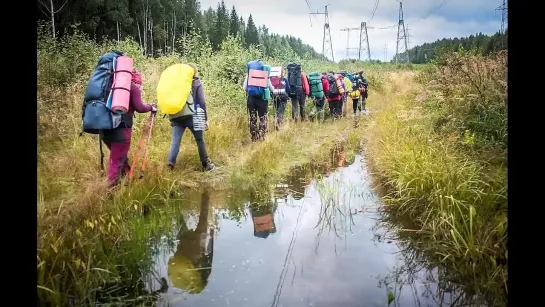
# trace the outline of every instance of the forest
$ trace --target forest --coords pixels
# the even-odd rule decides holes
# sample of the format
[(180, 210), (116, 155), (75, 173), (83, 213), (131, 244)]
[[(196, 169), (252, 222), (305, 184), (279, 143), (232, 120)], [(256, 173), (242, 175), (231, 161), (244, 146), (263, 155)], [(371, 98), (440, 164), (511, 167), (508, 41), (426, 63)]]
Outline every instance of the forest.
[[(466, 37), (456, 38), (445, 38), (413, 47), (409, 51), (410, 62), (414, 64), (422, 64), (427, 63), (438, 58), (439, 55), (446, 52), (455, 52), (459, 51), (463, 48), (465, 50), (477, 50), (482, 55), (490, 55), (507, 49), (507, 28), (504, 33), (498, 32), (491, 36), (480, 33)], [(395, 62), (395, 56), (391, 62)]]
[(294, 53), (302, 58), (311, 59), (324, 59), (321, 54), (317, 52), (310, 46), (303, 43), (301, 39), (290, 36), (271, 33), (265, 25), (257, 26), (257, 22), (250, 14), (246, 20), (238, 14), (235, 5), (229, 10), (224, 1), (218, 2), (216, 9), (212, 8), (202, 9), (199, 0), (37, 0), (37, 22), (49, 22), (52, 37), (64, 36), (77, 30), (84, 33), (98, 42), (110, 39), (121, 41), (128, 37), (135, 39), (141, 47), (145, 56), (154, 57), (174, 52), (182, 52), (179, 42), (186, 34), (196, 34), (208, 40), (213, 50), (217, 51), (228, 36), (239, 37), (244, 46), (257, 45), (263, 46), (265, 55), (272, 57)]

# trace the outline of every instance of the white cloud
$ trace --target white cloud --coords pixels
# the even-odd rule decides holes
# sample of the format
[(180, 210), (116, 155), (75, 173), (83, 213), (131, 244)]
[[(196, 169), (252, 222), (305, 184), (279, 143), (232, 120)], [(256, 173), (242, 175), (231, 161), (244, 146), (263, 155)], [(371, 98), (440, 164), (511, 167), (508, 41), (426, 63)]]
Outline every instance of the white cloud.
[[(409, 29), (409, 48), (413, 46), (443, 38), (467, 36), (479, 32), (486, 34), (492, 34), (499, 30), (500, 24), (500, 19), (499, 15), (494, 16), (494, 9), (501, 4), (499, 0), (489, 1), (466, 0), (448, 1), (436, 12), (425, 19), (420, 19), (425, 15), (440, 4), (442, 0), (412, 0), (403, 4), (405, 22)], [(269, 28), (269, 32), (301, 38), (306, 43), (314, 47), (316, 51), (321, 52), (322, 47), (324, 15), (315, 15), (311, 20), (306, 2), (302, 0), (279, 0), (273, 1), (253, 0), (231, 0), (225, 2), (229, 12), (233, 4), (246, 21), (251, 12), (257, 26), (264, 25)], [(313, 9), (323, 12), (325, 3), (335, 3), (328, 7), (332, 41), (336, 61), (346, 58), (347, 33), (339, 30), (346, 27), (354, 28), (359, 27), (360, 23), (370, 18), (375, 1), (371, 0), (360, 1), (350, 0), (325, 1), (309, 0)], [(388, 27), (397, 25), (399, 3), (393, 0), (381, 0), (371, 23), (372, 28), (368, 29), (368, 33), (372, 59), (384, 60), (384, 50), (387, 45), (387, 60), (391, 59), (395, 53), (396, 49), (397, 27), (380, 30), (376, 28)], [(357, 48), (359, 44), (359, 31), (350, 31), (350, 48)], [(210, 6), (216, 9), (218, 1), (212, 0), (201, 0), (201, 8), (206, 9)], [(357, 50), (351, 50), (350, 57), (357, 58)], [(363, 60), (367, 56), (362, 55)]]

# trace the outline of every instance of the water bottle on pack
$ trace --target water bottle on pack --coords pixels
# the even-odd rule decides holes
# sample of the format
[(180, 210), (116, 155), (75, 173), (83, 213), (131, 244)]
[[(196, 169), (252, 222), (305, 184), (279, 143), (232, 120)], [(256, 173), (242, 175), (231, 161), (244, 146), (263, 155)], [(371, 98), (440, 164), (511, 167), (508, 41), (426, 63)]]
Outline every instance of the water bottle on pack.
[(197, 104), (196, 107), (195, 112), (193, 116), (193, 124), (194, 130), (198, 131), (205, 130), (205, 114), (204, 110), (200, 107), (200, 104)]

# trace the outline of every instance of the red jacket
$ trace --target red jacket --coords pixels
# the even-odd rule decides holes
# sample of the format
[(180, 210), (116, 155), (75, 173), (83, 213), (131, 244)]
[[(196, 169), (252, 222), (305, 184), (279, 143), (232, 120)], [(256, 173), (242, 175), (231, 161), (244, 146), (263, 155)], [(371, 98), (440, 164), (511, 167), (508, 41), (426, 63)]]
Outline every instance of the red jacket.
[(306, 96), (308, 96), (310, 92), (309, 83), (307, 76), (304, 72), (301, 72), (302, 85), (304, 94)]
[(329, 90), (329, 84), (327, 80), (327, 78), (322, 76), (321, 79), (322, 84), (323, 88), (324, 95), (327, 95), (327, 93)]

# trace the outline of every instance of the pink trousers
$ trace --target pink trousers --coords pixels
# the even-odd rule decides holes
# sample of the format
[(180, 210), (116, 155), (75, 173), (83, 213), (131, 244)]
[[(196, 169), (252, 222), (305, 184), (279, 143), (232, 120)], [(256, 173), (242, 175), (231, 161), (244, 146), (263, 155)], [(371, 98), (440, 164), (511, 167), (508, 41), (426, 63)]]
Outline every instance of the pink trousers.
[(130, 169), (130, 165), (128, 159), (128, 153), (130, 148), (132, 132), (132, 129), (128, 128), (122, 128), (125, 140), (118, 142), (111, 142), (108, 147), (110, 148), (110, 152), (108, 172), (108, 180), (110, 184), (117, 184), (121, 177), (129, 173)]

